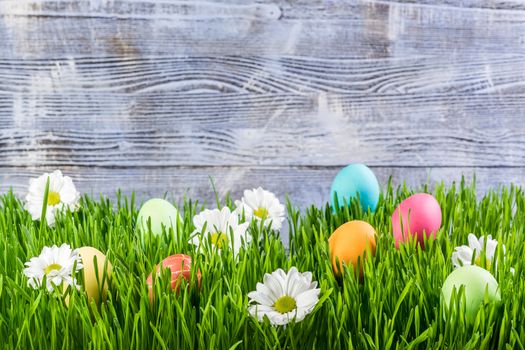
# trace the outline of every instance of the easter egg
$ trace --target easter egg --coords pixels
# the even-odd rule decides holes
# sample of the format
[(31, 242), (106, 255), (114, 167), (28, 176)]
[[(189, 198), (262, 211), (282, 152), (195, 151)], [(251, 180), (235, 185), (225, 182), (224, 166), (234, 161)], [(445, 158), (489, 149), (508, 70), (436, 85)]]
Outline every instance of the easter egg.
[(163, 199), (157, 198), (149, 200), (143, 204), (139, 212), (137, 220), (137, 226), (144, 233), (148, 232), (148, 220), (150, 220), (151, 226), (151, 232), (155, 235), (161, 235), (163, 226), (167, 232), (171, 226), (175, 233), (178, 221), (181, 220), (177, 209), (169, 202)]
[(369, 208), (372, 213), (376, 210), (379, 199), (380, 189), (378, 181), (373, 172), (364, 164), (355, 163), (347, 166), (340, 170), (333, 180), (331, 187), (331, 204), (335, 209), (335, 197), (337, 197), (338, 206), (342, 207), (350, 203), (353, 198), (359, 197), (360, 203), (363, 210), (367, 212)]
[[(160, 265), (157, 265), (156, 268), (157, 277), (161, 276), (161, 266), (165, 269), (169, 269), (171, 273), (171, 288), (177, 292), (179, 290), (182, 280), (185, 279), (189, 284), (191, 275), (191, 268), (192, 260), (190, 256), (183, 254), (176, 254), (168, 257), (163, 260)], [(153, 276), (151, 273), (147, 278), (146, 282), (148, 286), (149, 292), (150, 300), (153, 300)], [(200, 288), (201, 274), (200, 269), (197, 272), (197, 280)]]
[[(366, 253), (367, 247), (369, 247), (371, 253), (375, 254), (376, 245), (374, 228), (366, 222), (358, 220), (354, 220), (346, 223), (337, 228), (332, 234), (329, 239), (329, 247), (332, 264), (335, 273), (339, 273), (343, 262), (347, 265), (351, 265), (356, 266), (359, 258), (364, 258)], [(339, 266), (337, 266), (337, 261), (339, 261)]]
[(94, 300), (96, 304), (106, 300), (108, 288), (108, 283), (111, 276), (112, 268), (111, 264), (104, 254), (98, 250), (92, 247), (83, 247), (78, 249), (79, 254), (81, 258), (83, 267), (83, 286), (89, 301)]
[[(471, 322), (474, 321), (478, 311), (485, 302), (499, 302), (501, 299), (498, 283), (490, 272), (476, 265), (466, 265), (454, 270), (446, 279), (442, 287), (442, 297), (446, 307), (449, 308), (452, 295), (454, 288), (458, 294), (461, 286), (464, 286), (465, 303), (466, 319)], [(485, 294), (486, 290), (488, 298), (485, 301)]]
[(432, 195), (424, 193), (419, 193), (411, 196), (404, 200), (400, 204), (395, 210), (391, 218), (396, 247), (399, 248), (399, 244), (410, 240), (413, 236), (417, 236), (417, 242), (424, 248), (424, 237), (430, 238), (431, 237), (435, 238), (437, 232), (441, 226), (442, 216), (440, 205)]

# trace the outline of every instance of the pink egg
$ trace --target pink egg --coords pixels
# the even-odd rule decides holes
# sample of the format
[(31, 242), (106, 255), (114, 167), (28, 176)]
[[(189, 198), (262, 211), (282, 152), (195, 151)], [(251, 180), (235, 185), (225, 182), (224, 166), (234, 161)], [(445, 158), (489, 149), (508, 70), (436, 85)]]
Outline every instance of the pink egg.
[(435, 238), (437, 232), (441, 226), (442, 216), (440, 205), (432, 195), (424, 193), (419, 193), (411, 196), (406, 199), (397, 207), (392, 216), (392, 224), (394, 235), (396, 248), (399, 248), (399, 244), (408, 241), (415, 235), (419, 244), (424, 248), (424, 237), (431, 237)]

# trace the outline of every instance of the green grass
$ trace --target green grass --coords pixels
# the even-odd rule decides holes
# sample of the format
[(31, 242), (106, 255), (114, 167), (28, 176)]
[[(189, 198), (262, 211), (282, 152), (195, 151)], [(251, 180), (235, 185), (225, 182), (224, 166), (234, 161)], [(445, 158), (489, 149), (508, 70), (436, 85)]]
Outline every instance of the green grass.
[[(398, 203), (414, 192), (404, 187), (393, 189), (390, 183), (383, 193), (376, 213), (362, 213), (356, 202), (334, 214), (329, 207), (311, 207), (302, 213), (288, 203), (290, 234), (287, 250), (277, 234), (252, 225), (251, 229), (255, 239), (246, 251), (242, 251), (237, 262), (230, 253), (209, 257), (199, 256), (187, 241), (193, 229), (191, 217), (204, 206), (187, 199), (181, 206), (184, 224), (178, 232), (151, 239), (143, 246), (135, 229), (137, 206), (134, 200), (118, 196), (115, 204), (106, 198), (94, 199), (83, 196), (79, 212), (65, 214), (52, 229), (33, 221), (18, 200), (11, 192), (0, 197), (0, 348), (59, 348), (150, 349), (154, 348), (253, 349), (261, 348), (318, 349), (413, 349), (417, 348), (492, 349), (497, 348), (520, 349), (525, 345), (525, 288), (524, 269), (525, 193), (517, 187), (503, 188), (477, 199), (475, 188), (462, 183), (448, 188), (437, 184), (433, 193), (443, 209), (443, 223), (436, 240), (428, 243), (424, 252), (413, 244), (396, 251), (391, 232), (390, 216)], [(106, 253), (113, 266), (113, 275), (108, 302), (100, 307), (88, 303), (80, 292), (72, 292), (70, 306), (66, 307), (63, 300), (46, 292), (29, 288), (23, 272), (24, 263), (41, 252), (42, 247), (66, 242), (73, 247), (92, 246)], [(478, 235), (489, 234), (506, 245), (507, 253), (503, 261), (501, 249), (497, 269), (492, 271), (500, 284), (502, 303), (483, 308), (473, 324), (466, 324), (460, 305), (445, 314), (440, 302), (441, 285), (453, 268), (450, 257), (455, 246), (466, 244), (470, 231)], [(287, 269), (296, 265), (300, 271), (312, 271), (321, 288), (321, 299), (316, 309), (301, 322), (283, 327), (273, 327), (267, 322), (261, 324), (247, 314), (248, 294), (265, 274), (279, 268)], [(364, 262), (364, 276), (362, 280), (347, 269), (341, 279), (333, 276), (326, 240), (336, 227), (351, 219), (363, 219), (375, 227), (378, 235), (376, 256)], [(168, 292), (167, 283), (157, 285), (160, 296), (150, 305), (145, 279), (157, 263), (173, 253), (185, 253), (194, 256), (194, 262), (202, 271), (202, 288), (184, 288), (179, 294)], [(222, 204), (232, 205), (231, 199), (226, 198)], [(514, 276), (509, 271), (510, 267), (517, 269)]]

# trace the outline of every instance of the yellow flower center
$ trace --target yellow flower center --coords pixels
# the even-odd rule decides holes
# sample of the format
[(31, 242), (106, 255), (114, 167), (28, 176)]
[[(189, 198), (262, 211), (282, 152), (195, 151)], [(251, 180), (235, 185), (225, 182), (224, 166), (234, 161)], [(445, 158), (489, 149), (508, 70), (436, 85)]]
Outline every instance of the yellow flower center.
[(211, 234), (211, 243), (216, 246), (220, 249), (222, 249), (223, 246), (228, 243), (228, 239), (227, 235), (221, 232), (219, 232)]
[(44, 270), (45, 274), (47, 275), (53, 271), (55, 270), (59, 270), (63, 267), (60, 265), (55, 263), (55, 264), (48, 265)]
[(296, 309), (296, 303), (295, 299), (289, 296), (285, 295), (284, 295), (277, 300), (273, 306), (275, 310), (282, 314), (283, 314), (287, 313)]
[(491, 266), (491, 261), (489, 259), (485, 259), (485, 266), (482, 266), (481, 259), (480, 255), (479, 257), (478, 255), (475, 260), (475, 264), (481, 267), (483, 267), (487, 269), (488, 270), (490, 270)]
[(53, 191), (48, 193), (48, 202), (47, 202), (49, 206), (54, 206), (59, 204), (60, 202), (60, 194), (57, 192), (56, 192)]
[(253, 211), (253, 214), (261, 219), (266, 219), (268, 216), (268, 210), (266, 208), (260, 207)]

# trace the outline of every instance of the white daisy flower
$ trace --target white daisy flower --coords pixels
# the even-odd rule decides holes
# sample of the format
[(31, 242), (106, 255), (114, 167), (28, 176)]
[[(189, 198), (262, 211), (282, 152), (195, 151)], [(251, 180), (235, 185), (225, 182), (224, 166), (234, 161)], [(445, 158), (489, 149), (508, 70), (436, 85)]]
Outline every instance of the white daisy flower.
[(49, 188), (46, 213), (46, 221), (51, 227), (55, 222), (55, 217), (56, 213), (66, 208), (73, 211), (77, 209), (80, 196), (73, 183), (71, 178), (67, 176), (63, 176), (59, 169), (51, 173), (45, 173), (41, 176), (35, 179), (30, 179), (29, 189), (25, 199), (25, 208), (31, 215), (34, 220), (40, 220), (47, 181), (49, 177)]
[(205, 247), (208, 241), (212, 246), (217, 248), (219, 252), (226, 247), (232, 249), (236, 257), (241, 247), (247, 245), (251, 240), (251, 235), (247, 230), (249, 222), (239, 223), (239, 217), (235, 211), (232, 212), (228, 207), (224, 207), (220, 210), (216, 209), (211, 210), (207, 209), (194, 216), (193, 221), (196, 230), (192, 234), (192, 238), (189, 242), (201, 248), (203, 244)]
[(257, 303), (249, 306), (248, 310), (251, 315), (258, 318), (261, 322), (266, 315), (273, 325), (284, 325), (293, 320), (297, 322), (303, 320), (315, 307), (319, 299), (320, 289), (316, 288), (317, 282), (312, 282), (312, 272), (301, 273), (293, 266), (286, 274), (281, 268), (270, 274), (265, 274), (263, 281), (265, 283), (257, 283), (256, 291), (249, 292), (250, 303)]
[[(474, 265), (476, 265), (490, 269), (496, 250), (498, 244), (497, 240), (492, 239), (491, 235), (487, 235), (486, 247), (485, 244), (485, 237), (483, 236), (478, 239), (475, 235), (471, 233), (468, 236), (469, 245), (463, 245), (455, 248), (455, 250), (452, 254), (452, 261), (455, 269), (456, 268), (466, 265), (471, 265), (474, 260)], [(486, 266), (481, 266), (481, 255), (485, 247), (485, 254)], [(503, 244), (502, 247), (503, 253), (505, 253), (505, 247)]]
[(77, 272), (83, 268), (80, 255), (76, 249), (72, 250), (69, 245), (64, 243), (58, 248), (55, 244), (51, 247), (44, 247), (41, 253), (38, 257), (31, 258), (30, 261), (25, 263), (24, 273), (28, 278), (28, 285), (36, 289), (42, 286), (44, 277), (46, 277), (46, 287), (49, 292), (52, 292), (55, 286), (62, 286), (63, 282), (66, 286), (70, 285), (79, 288), (73, 275), (73, 272)]
[(282, 222), (284, 221), (285, 213), (285, 207), (280, 202), (278, 198), (272, 193), (260, 187), (252, 190), (245, 190), (244, 195), (240, 201), (236, 199), (235, 204), (240, 215), (244, 212), (246, 220), (250, 221), (254, 219), (258, 221), (263, 221), (266, 227), (271, 225), (271, 229), (278, 230), (282, 227)]

